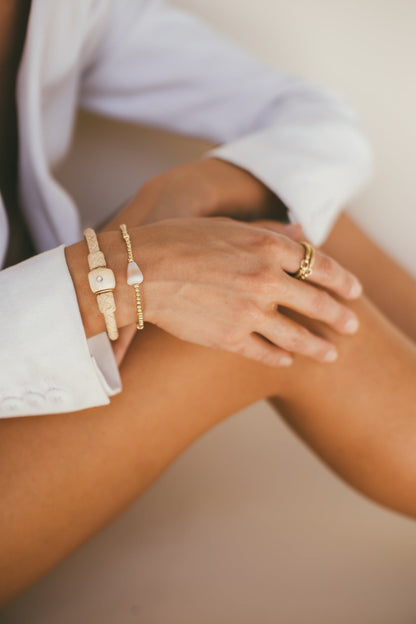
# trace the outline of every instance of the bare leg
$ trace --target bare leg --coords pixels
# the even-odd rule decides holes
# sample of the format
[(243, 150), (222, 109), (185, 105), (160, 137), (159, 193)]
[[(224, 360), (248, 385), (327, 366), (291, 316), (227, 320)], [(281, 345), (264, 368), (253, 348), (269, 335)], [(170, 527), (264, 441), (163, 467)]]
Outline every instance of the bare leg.
[[(342, 376), (342, 385), (338, 379), (337, 368), (346, 362), (344, 355), (334, 367), (311, 371), (308, 361), (303, 362), (302, 376), (285, 385), (285, 397), (270, 397), (270, 403), (307, 444), (343, 477), (373, 498), (412, 515), (416, 515), (416, 502), (414, 498), (416, 459), (411, 446), (415, 442), (416, 422), (416, 404), (403, 389), (410, 389), (416, 378), (415, 365), (411, 356), (408, 368), (401, 369), (394, 346), (399, 336), (395, 337), (390, 328), (384, 332), (381, 316), (374, 327), (371, 320), (377, 313), (373, 309), (369, 315), (360, 313), (362, 325), (358, 341), (343, 344), (343, 348), (352, 348), (357, 361), (345, 367)], [(324, 247), (325, 251), (359, 276), (371, 301), (413, 341), (412, 352), (416, 341), (416, 295), (415, 280), (395, 263), (379, 248), (346, 216), (341, 216)], [(369, 353), (361, 349), (368, 340), (374, 344)], [(378, 366), (374, 367), (373, 355), (377, 350), (380, 358)], [(408, 459), (409, 463), (406, 480), (404, 466)], [(387, 371), (392, 371), (392, 377), (387, 381)], [(387, 347), (392, 336), (391, 353)], [(402, 378), (396, 374), (402, 369)], [(396, 451), (401, 448), (403, 457)], [(351, 458), (346, 462), (345, 453)], [(320, 382), (320, 373), (325, 376)]]
[(354, 222), (345, 215), (341, 215), (323, 248), (330, 255), (336, 258), (344, 267), (348, 268), (360, 278), (363, 284), (366, 295), (378, 308), (388, 318), (416, 343), (416, 281), (408, 274), (374, 243), (370, 238), (366, 236)]
[(264, 380), (265, 367), (230, 353), (205, 348), (183, 342), (150, 325), (136, 337), (122, 365), (123, 393), (113, 398), (110, 406), (66, 414), (0, 420), (0, 595), (3, 601), (8, 600), (62, 559), (134, 500), (167, 466), (177, 455), (197, 437), (223, 419), (267, 394), (268, 387)]
[[(122, 510), (148, 486), (186, 446), (205, 431), (241, 408), (263, 397), (276, 396), (285, 415), (312, 447), (336, 470), (354, 485), (370, 495), (407, 513), (416, 514), (413, 492), (416, 482), (416, 426), (415, 409), (416, 347), (364, 299), (355, 304), (363, 326), (355, 337), (334, 336), (341, 355), (337, 363), (325, 366), (298, 357), (291, 370), (279, 370), (258, 364), (235, 355), (182, 342), (152, 326), (147, 327), (135, 340), (122, 365), (124, 392), (112, 400), (112, 406), (63, 415), (53, 415), (0, 421), (0, 492), (2, 511), (0, 518), (0, 572), (2, 601), (6, 602), (43, 574)], [(317, 326), (318, 331), (331, 333), (326, 328)]]

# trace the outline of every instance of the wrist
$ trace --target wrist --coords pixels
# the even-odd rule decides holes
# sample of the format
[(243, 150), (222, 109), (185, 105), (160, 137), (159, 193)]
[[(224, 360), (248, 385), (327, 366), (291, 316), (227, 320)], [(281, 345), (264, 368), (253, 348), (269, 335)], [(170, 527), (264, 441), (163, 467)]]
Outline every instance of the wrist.
[(216, 191), (211, 194), (211, 204), (201, 216), (232, 214), (237, 218), (244, 219), (273, 217), (279, 220), (285, 220), (287, 211), (280, 199), (263, 183), (249, 172), (234, 164), (214, 157), (205, 158), (205, 172)]
[[(118, 328), (137, 322), (135, 289), (127, 283), (127, 254), (125, 244), (120, 231), (115, 230), (98, 233), (100, 247), (106, 259), (107, 265), (114, 273), (116, 285), (113, 291), (116, 305), (115, 317)], [(66, 259), (75, 289), (82, 321), (87, 338), (102, 332), (106, 330), (104, 317), (99, 311), (95, 294), (90, 289), (88, 278), (89, 269), (87, 260), (88, 252), (85, 241), (81, 241), (65, 248)], [(149, 268), (155, 264), (153, 260), (155, 243), (146, 244), (146, 237), (142, 230), (151, 226), (129, 228), (136, 261), (143, 273), (144, 279), (142, 286), (144, 321), (152, 321), (152, 300), (150, 284), (146, 284), (146, 274), (149, 274)]]
[(209, 157), (200, 161), (200, 165), (204, 167), (204, 173), (215, 191), (211, 194), (211, 209), (222, 210), (226, 210), (238, 206), (245, 208), (252, 206), (258, 209), (266, 201), (270, 192), (268, 188), (248, 172), (233, 164), (223, 160), (213, 157)]
[(244, 219), (270, 216), (270, 207), (279, 201), (270, 189), (250, 173), (235, 165), (217, 158), (207, 157), (181, 165), (149, 180), (143, 185), (132, 204), (141, 207), (145, 204), (154, 205), (147, 218), (147, 223), (173, 217), (229, 215)]

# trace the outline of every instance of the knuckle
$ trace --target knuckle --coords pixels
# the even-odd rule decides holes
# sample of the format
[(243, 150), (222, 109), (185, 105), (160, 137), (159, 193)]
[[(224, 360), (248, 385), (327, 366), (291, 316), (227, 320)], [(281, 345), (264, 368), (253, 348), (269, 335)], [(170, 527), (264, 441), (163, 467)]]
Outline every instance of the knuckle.
[(336, 320), (337, 324), (341, 327), (345, 327), (346, 324), (354, 318), (354, 317), (351, 316), (351, 311), (346, 307), (342, 305), (339, 305), (339, 307)]
[(211, 345), (220, 348), (224, 348), (228, 350), (234, 350), (234, 347), (238, 344), (240, 340), (240, 336), (235, 329), (225, 322), (224, 324), (217, 324), (215, 331), (215, 344)]
[(260, 271), (256, 277), (256, 290), (258, 294), (265, 294), (275, 287), (276, 283), (276, 279), (275, 276), (269, 267), (265, 267)]
[(260, 348), (251, 352), (250, 357), (255, 360), (265, 365), (272, 366), (277, 364), (280, 360), (280, 358), (277, 358), (276, 354), (272, 351), (266, 348)]
[(253, 303), (247, 300), (242, 306), (240, 310), (240, 315), (242, 318), (243, 323), (250, 326), (255, 325), (260, 321), (262, 314), (260, 309)]
[(349, 311), (344, 305), (337, 303), (334, 302), (334, 306), (333, 318), (334, 322), (341, 323), (345, 323), (348, 319), (350, 317), (350, 313)]
[(276, 366), (280, 365), (283, 358), (283, 357), (280, 350), (276, 348), (275, 352), (274, 350), (266, 351), (262, 354), (262, 360), (264, 364), (271, 366)]
[(316, 292), (312, 295), (311, 300), (311, 310), (316, 318), (321, 318), (327, 314), (330, 300), (329, 296), (325, 293), (316, 289)]
[(269, 365), (274, 365), (279, 361), (273, 354), (268, 351), (263, 351), (265, 352), (260, 352), (258, 355), (258, 361), (266, 365), (271, 366)]
[(344, 270), (344, 275), (341, 286), (342, 290), (342, 293), (347, 297), (349, 296), (356, 282), (355, 278), (348, 272)]
[(237, 340), (233, 345), (232, 347), (232, 351), (237, 354), (244, 357), (249, 357), (253, 358), (253, 353), (250, 352), (250, 350), (245, 342), (241, 340)]
[(263, 364), (268, 364), (269, 362), (268, 355), (262, 350), (255, 350), (250, 353), (251, 360), (252, 359)]
[(228, 349), (239, 353), (242, 345), (241, 337), (236, 331), (230, 330), (229, 328), (223, 332), (221, 338), (221, 344), (225, 346)]
[(266, 252), (272, 249), (276, 248), (277, 242), (277, 237), (275, 233), (269, 230), (258, 228), (256, 234), (254, 241), (255, 247), (265, 251)]
[(248, 299), (238, 299), (228, 304), (228, 311), (235, 325), (239, 329), (232, 332), (240, 335), (244, 330), (249, 328), (260, 320), (261, 315), (261, 311), (253, 301)]
[(335, 261), (328, 256), (322, 255), (320, 263), (320, 269), (322, 274), (326, 281), (331, 281), (335, 278), (336, 270)]
[(310, 340), (310, 333), (305, 329), (301, 327), (292, 332), (287, 341), (288, 342), (288, 346), (291, 351), (298, 352), (303, 352), (307, 351), (308, 343)]
[(289, 300), (293, 289), (293, 285), (286, 276), (281, 277), (279, 276), (275, 276), (274, 281), (273, 288), (273, 292), (269, 294), (271, 294), (273, 300), (278, 300), (282, 302)]
[(288, 250), (289, 240), (283, 235), (273, 231), (259, 228), (256, 227), (257, 231), (252, 240), (253, 251), (267, 262), (273, 262), (283, 254), (287, 253)]
[(271, 292), (276, 292), (277, 283), (276, 274), (272, 270), (270, 265), (263, 265), (248, 275), (247, 276), (247, 286), (255, 296), (267, 296)]
[(330, 294), (321, 291), (317, 299), (316, 306), (315, 310), (317, 319), (330, 323), (336, 323), (339, 319), (343, 312), (341, 307)]

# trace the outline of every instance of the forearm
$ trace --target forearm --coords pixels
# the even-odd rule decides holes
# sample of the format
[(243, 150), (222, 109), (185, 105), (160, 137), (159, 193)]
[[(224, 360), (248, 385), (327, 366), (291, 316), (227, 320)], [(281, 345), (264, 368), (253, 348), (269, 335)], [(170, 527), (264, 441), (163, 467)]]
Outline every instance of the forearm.
[(214, 158), (206, 158), (193, 161), (174, 168), (149, 180), (123, 210), (106, 225), (105, 229), (117, 229), (120, 219), (131, 225), (137, 225), (175, 217), (224, 215), (247, 221), (267, 217), (282, 221), (286, 221), (287, 215), (286, 208), (277, 196), (259, 180), (248, 172), (227, 162)]
[(207, 158), (197, 162), (198, 167), (212, 189), (212, 201), (203, 207), (202, 214), (206, 216), (221, 215), (232, 215), (236, 218), (243, 220), (251, 220), (261, 218), (272, 218), (282, 221), (287, 220), (287, 208), (278, 196), (250, 172), (228, 162), (215, 158)]

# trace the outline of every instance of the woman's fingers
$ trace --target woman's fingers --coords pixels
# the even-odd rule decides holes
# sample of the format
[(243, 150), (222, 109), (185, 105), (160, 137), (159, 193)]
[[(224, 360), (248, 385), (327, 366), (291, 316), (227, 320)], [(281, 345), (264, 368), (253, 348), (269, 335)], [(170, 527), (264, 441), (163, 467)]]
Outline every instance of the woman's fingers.
[(356, 332), (359, 326), (359, 322), (355, 313), (326, 292), (304, 281), (294, 280), (291, 276), (286, 276), (283, 290), (283, 296), (279, 299), (279, 303), (304, 315), (326, 323), (338, 332), (342, 334), (352, 334)]
[(290, 366), (293, 361), (291, 354), (266, 340), (259, 335), (253, 333), (247, 335), (242, 343), (238, 347), (233, 349), (233, 352), (248, 358), (270, 366)]
[[(358, 279), (352, 273), (345, 269), (333, 259), (320, 251), (316, 250), (314, 263), (311, 276), (307, 278), (307, 280), (330, 290), (345, 299), (357, 299), (362, 293), (362, 287)], [(305, 256), (305, 250), (303, 246), (293, 241), (288, 241), (288, 247), (290, 244), (290, 253), (287, 253), (282, 260), (282, 268), (290, 274), (295, 274), (299, 269), (301, 263)]]
[[(325, 323), (342, 333), (353, 333), (357, 323), (353, 312), (335, 297), (335, 293), (344, 298), (352, 298), (358, 282), (355, 277), (330, 258), (317, 251), (311, 281), (294, 280), (293, 274), (298, 270), (305, 253), (304, 246), (282, 234), (290, 228), (283, 224), (274, 225), (274, 232), (259, 225), (255, 227), (227, 218), (173, 218), (137, 228), (132, 233), (133, 244), (138, 248), (145, 279), (146, 321), (153, 323), (183, 340), (217, 348), (222, 348), (274, 366), (290, 365), (290, 353), (302, 354), (321, 362), (332, 362), (337, 356), (334, 346), (325, 339), (308, 331), (300, 320), (296, 322), (279, 312), (278, 304)], [(292, 234), (296, 234), (297, 228), (291, 228)]]
[(334, 345), (322, 338), (312, 333), (303, 326), (277, 312), (275, 314), (271, 313), (265, 316), (260, 330), (261, 334), (271, 342), (292, 353), (307, 356), (320, 362), (332, 362), (336, 360), (338, 355)]
[[(318, 284), (332, 291), (342, 297), (348, 299), (354, 299), (359, 297), (362, 293), (362, 287), (355, 275), (345, 269), (329, 256), (316, 249), (315, 259), (312, 274), (308, 279), (308, 281)], [(305, 256), (305, 249), (299, 242), (302, 238), (296, 228), (299, 224), (289, 225), (267, 220), (260, 220), (252, 224), (284, 236), (290, 239), (284, 247), (286, 252), (280, 256), (282, 268), (290, 274), (295, 274), (299, 269), (301, 263)], [(284, 241), (279, 241), (280, 245)]]

